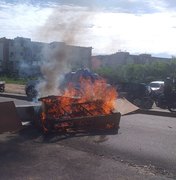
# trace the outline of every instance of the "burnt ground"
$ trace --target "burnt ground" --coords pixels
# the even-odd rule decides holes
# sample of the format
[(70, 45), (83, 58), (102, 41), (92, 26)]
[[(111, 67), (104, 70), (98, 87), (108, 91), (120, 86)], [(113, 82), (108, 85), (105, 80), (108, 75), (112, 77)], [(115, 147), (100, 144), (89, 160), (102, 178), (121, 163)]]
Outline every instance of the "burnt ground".
[[(105, 180), (122, 179), (129, 180), (133, 179), (138, 180), (146, 179), (157, 180), (168, 179), (166, 175), (160, 174), (151, 170), (150, 167), (139, 166), (125, 162), (117, 156), (115, 157), (111, 157), (104, 154), (98, 153), (98, 149), (93, 149), (93, 147), (88, 147), (92, 149), (92, 151), (87, 150), (88, 145), (82, 144), (75, 146), (83, 146), (81, 147), (70, 146), (68, 142), (75, 138), (75, 134), (52, 134), (48, 136), (45, 136), (42, 134), (32, 126), (27, 126), (18, 133), (5, 133), (0, 135), (0, 161), (1, 165), (0, 172), (0, 179), (24, 179), (64, 179), (62, 180), (73, 179), (97, 180), (101, 179)], [(93, 136), (97, 139), (96, 144), (106, 141), (108, 134), (102, 134), (100, 135), (80, 133), (82, 134), (76, 134), (77, 137)]]

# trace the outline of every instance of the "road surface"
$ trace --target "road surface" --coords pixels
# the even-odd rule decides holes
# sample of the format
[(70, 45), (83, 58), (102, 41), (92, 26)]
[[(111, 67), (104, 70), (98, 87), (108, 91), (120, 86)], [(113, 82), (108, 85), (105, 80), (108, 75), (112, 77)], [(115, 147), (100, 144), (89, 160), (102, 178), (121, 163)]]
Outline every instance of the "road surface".
[(113, 157), (128, 163), (131, 164), (136, 164), (143, 167), (147, 166), (161, 174), (174, 174), (176, 179), (176, 143), (175, 139), (176, 135), (176, 122), (175, 118), (169, 117), (154, 116), (150, 115), (138, 114), (131, 115), (126, 115), (121, 118), (120, 126), (120, 130), (118, 135), (108, 135), (96, 136), (78, 137), (69, 139), (69, 138), (64, 141), (59, 142), (78, 149), (83, 149), (87, 151), (90, 151), (96, 154), (100, 154), (104, 156)]
[(44, 136), (31, 126), (28, 126), (18, 134), (5, 133), (0, 135), (0, 160), (1, 164), (0, 173), (2, 179), (93, 179), (97, 180), (101, 179), (168, 179), (166, 178), (176, 179), (176, 143), (175, 139), (176, 135), (176, 122), (175, 118), (140, 114), (134, 114), (121, 117), (119, 134), (114, 135), (106, 133), (100, 134), (65, 134), (55, 134), (48, 136)]

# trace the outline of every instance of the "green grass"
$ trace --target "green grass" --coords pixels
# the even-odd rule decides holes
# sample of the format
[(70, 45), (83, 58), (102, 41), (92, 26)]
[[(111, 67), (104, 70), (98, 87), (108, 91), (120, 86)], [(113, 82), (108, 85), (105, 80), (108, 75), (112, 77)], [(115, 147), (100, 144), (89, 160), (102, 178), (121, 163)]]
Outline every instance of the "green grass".
[(2, 76), (0, 76), (0, 81), (5, 81), (5, 83), (9, 83), (16, 84), (25, 85), (26, 83), (29, 79), (21, 78), (17, 78)]

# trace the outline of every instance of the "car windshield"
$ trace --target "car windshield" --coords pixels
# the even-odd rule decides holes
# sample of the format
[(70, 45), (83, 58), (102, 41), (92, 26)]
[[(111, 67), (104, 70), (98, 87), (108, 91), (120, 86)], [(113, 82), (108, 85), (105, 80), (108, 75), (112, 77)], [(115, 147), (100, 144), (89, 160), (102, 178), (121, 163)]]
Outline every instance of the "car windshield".
[(152, 83), (151, 82), (150, 87), (159, 88), (161, 85), (158, 83)]

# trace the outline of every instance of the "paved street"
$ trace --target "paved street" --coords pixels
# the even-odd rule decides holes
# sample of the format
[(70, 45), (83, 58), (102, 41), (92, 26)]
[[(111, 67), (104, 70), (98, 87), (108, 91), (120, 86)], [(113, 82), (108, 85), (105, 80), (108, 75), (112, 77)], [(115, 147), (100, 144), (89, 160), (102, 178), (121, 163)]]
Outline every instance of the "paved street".
[[(0, 135), (0, 161), (1, 165), (0, 172), (1, 176), (0, 179), (83, 179), (154, 179), (165, 179), (169, 178), (174, 179), (176, 178), (176, 144), (175, 140), (176, 134), (176, 122), (174, 117), (167, 117), (142, 114), (132, 114), (121, 117), (119, 134), (113, 135), (105, 132), (101, 134), (87, 134), (83, 133), (75, 134), (55, 134), (45, 137), (32, 126), (27, 126), (18, 134), (5, 133)], [(13, 99), (16, 105), (32, 103), (22, 99)], [(1, 102), (9, 99), (4, 97), (0, 97)]]
[[(95, 151), (106, 156), (117, 157), (129, 163), (136, 164), (144, 166), (150, 166), (159, 172), (164, 173), (172, 173), (176, 175), (176, 144), (175, 140), (176, 134), (176, 123), (175, 118), (167, 117), (156, 116), (140, 114), (134, 114), (132, 115), (122, 116), (120, 124), (121, 127), (118, 135), (91, 136), (80, 138), (73, 138), (71, 142), (68, 138), (68, 146), (70, 143), (72, 147), (81, 147), (84, 143), (85, 149), (92, 151), (92, 145), (96, 149)], [(67, 141), (62, 141), (64, 145)]]
[(175, 168), (176, 166), (176, 147), (175, 140), (176, 130), (175, 132), (176, 124), (174, 118), (157, 117), (149, 115), (144, 115), (136, 114), (121, 117), (121, 127), (118, 135), (103, 134), (93, 135), (89, 134), (63, 135), (58, 135), (56, 134), (45, 137), (38, 132), (33, 127), (28, 126), (18, 134), (5, 133), (0, 135), (0, 159), (1, 165), (0, 172), (1, 176), (0, 179), (97, 179), (159, 179), (176, 178)]

